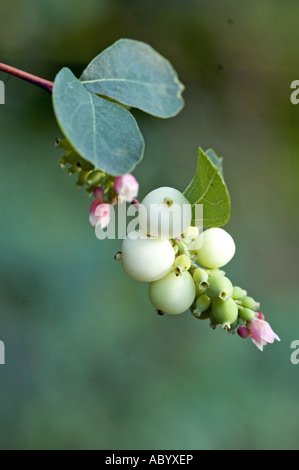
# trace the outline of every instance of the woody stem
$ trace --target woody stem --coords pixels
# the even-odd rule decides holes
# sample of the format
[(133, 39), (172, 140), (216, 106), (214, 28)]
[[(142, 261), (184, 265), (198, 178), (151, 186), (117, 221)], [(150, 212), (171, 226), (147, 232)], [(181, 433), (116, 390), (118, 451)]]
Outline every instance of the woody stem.
[(39, 77), (16, 68), (5, 64), (4, 63), (0, 63), (0, 70), (19, 78), (29, 82), (45, 90), (52, 95), (52, 91), (54, 83), (45, 79)]

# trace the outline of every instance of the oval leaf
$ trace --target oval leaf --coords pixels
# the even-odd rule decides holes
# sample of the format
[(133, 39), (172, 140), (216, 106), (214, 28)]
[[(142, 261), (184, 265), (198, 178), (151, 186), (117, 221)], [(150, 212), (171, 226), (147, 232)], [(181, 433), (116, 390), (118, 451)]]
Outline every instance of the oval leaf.
[(112, 98), (125, 105), (137, 108), (158, 117), (166, 118), (176, 115), (182, 108), (184, 104), (181, 94), (184, 88), (170, 62), (163, 57), (147, 44), (139, 41), (127, 39), (120, 39), (97, 56), (85, 69), (80, 79), (86, 88), (91, 92)]
[[(197, 169), (194, 178), (183, 193), (193, 207), (196, 204), (203, 204), (203, 227), (220, 227), (228, 222), (230, 215), (230, 198), (227, 188), (219, 170), (222, 166), (218, 166), (221, 162), (219, 158), (212, 150), (210, 153), (214, 161), (218, 163), (217, 166), (212, 162), (207, 154), (200, 148), (199, 148)], [(214, 160), (216, 158), (219, 160)]]
[(77, 152), (96, 167), (112, 175), (119, 175), (131, 172), (142, 158), (144, 149), (144, 143), (142, 135), (132, 114), (122, 106), (89, 93), (68, 68), (63, 68), (56, 76), (53, 89), (53, 104), (56, 117), (63, 133)]

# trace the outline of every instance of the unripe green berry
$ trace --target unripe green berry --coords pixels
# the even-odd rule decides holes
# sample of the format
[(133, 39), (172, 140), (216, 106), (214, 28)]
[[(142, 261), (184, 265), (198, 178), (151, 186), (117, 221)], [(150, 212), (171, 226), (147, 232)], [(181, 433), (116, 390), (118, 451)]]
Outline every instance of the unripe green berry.
[(103, 172), (99, 170), (96, 170), (89, 173), (88, 178), (87, 180), (88, 184), (93, 185), (98, 185), (103, 178), (104, 177), (104, 173)]
[(185, 244), (181, 241), (182, 242), (176, 242), (176, 246), (178, 247), (178, 253), (179, 255), (183, 254), (187, 254), (188, 255), (189, 253), (187, 248)]
[(221, 275), (225, 276), (226, 272), (217, 268), (213, 269), (208, 269), (207, 271), (209, 275), (210, 276)]
[(243, 298), (243, 297), (247, 295), (247, 291), (238, 286), (234, 286), (233, 288), (233, 292), (232, 296), (234, 300), (239, 300)]
[(205, 269), (198, 267), (193, 271), (193, 278), (196, 283), (199, 284), (203, 281), (208, 281), (208, 277), (209, 277), (207, 272)]
[(228, 298), (225, 302), (221, 298), (213, 300), (212, 308), (212, 313), (217, 322), (222, 324), (222, 327), (225, 328), (230, 329), (231, 325), (237, 320), (238, 316), (238, 308), (235, 302), (232, 298)]
[(210, 298), (214, 299), (219, 298), (223, 300), (227, 300), (232, 295), (233, 291), (233, 286), (230, 280), (226, 277), (218, 274), (219, 275), (212, 276), (208, 278), (209, 286), (206, 291), (206, 293)]
[(252, 297), (246, 296), (241, 299), (241, 305), (246, 308), (249, 309), (255, 309), (259, 308), (260, 304), (255, 301)]
[(239, 312), (240, 317), (245, 321), (248, 322), (252, 321), (256, 316), (254, 311), (252, 309), (246, 308), (241, 308)]
[(178, 256), (175, 260), (173, 265), (174, 267), (174, 272), (181, 273), (179, 272), (187, 271), (190, 269), (191, 265), (191, 260), (189, 256), (185, 254)]
[(90, 173), (90, 171), (86, 171), (82, 170), (78, 173), (78, 178), (76, 184), (76, 185), (80, 187), (86, 184), (87, 182), (88, 176)]
[(209, 317), (210, 319), (210, 327), (213, 329), (217, 328), (216, 327), (219, 323), (218, 321), (213, 314), (213, 309), (210, 313)]
[(203, 320), (210, 319), (211, 307), (211, 305), (207, 310), (203, 312), (198, 314), (197, 312), (196, 314), (196, 311), (193, 312), (193, 316), (198, 319)]
[(211, 299), (205, 294), (203, 294), (197, 299), (196, 304), (194, 311), (194, 313), (199, 314), (200, 314), (206, 311), (210, 305), (211, 303)]
[[(206, 286), (201, 286), (201, 284), (199, 284), (195, 283), (196, 289), (196, 296), (197, 298), (204, 294), (206, 290)], [(203, 281), (203, 283), (205, 282), (207, 281)]]
[(195, 298), (196, 291), (194, 282), (189, 272), (185, 271), (179, 275), (172, 272), (168, 273), (166, 276), (159, 280), (151, 283), (149, 287), (149, 296), (150, 300), (157, 310), (170, 314), (179, 314), (184, 312), (190, 308)]

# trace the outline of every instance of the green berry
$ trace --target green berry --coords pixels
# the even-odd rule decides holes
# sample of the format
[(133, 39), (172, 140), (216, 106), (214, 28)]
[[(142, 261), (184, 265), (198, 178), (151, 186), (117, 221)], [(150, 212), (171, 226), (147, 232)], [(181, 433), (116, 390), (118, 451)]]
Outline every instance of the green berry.
[(247, 322), (251, 322), (256, 316), (255, 312), (251, 309), (247, 308), (241, 308), (239, 314), (242, 319)]
[[(195, 284), (196, 290), (196, 296), (197, 298), (205, 293), (206, 289), (206, 286), (202, 286), (199, 284)], [(205, 282), (207, 281), (203, 281), (203, 283)]]
[(87, 181), (89, 185), (99, 185), (100, 181), (103, 179), (104, 175), (104, 174), (102, 171), (96, 170), (89, 173)]
[(211, 299), (205, 294), (203, 294), (197, 299), (196, 304), (194, 311), (194, 313), (199, 314), (199, 315), (206, 311), (209, 307), (211, 302)]
[(176, 242), (176, 244), (175, 246), (179, 247), (178, 248), (178, 253), (179, 255), (184, 254), (190, 255), (189, 254), (188, 250), (185, 244), (181, 240), (180, 242)]
[(189, 256), (185, 254), (181, 255), (179, 255), (175, 260), (173, 265), (174, 267), (174, 272), (179, 273), (184, 272), (182, 271), (187, 271), (190, 269), (191, 265), (191, 260)]
[(86, 171), (82, 170), (78, 173), (78, 177), (76, 185), (80, 187), (86, 184), (87, 182), (88, 176), (90, 173), (90, 171)]
[(232, 324), (237, 320), (238, 316), (238, 308), (235, 302), (232, 298), (229, 298), (225, 301), (219, 298), (213, 301), (212, 308), (212, 313), (217, 322), (222, 324), (222, 327), (225, 328), (230, 329)]
[(193, 311), (193, 316), (198, 319), (203, 320), (210, 319), (211, 308), (209, 307), (206, 311), (199, 314), (194, 312)]
[(209, 317), (210, 319), (210, 327), (213, 329), (217, 328), (216, 327), (219, 323), (218, 321), (213, 314), (213, 309), (210, 313)]
[(207, 270), (210, 277), (211, 276), (218, 275), (218, 274), (220, 275), (224, 275), (226, 274), (225, 271), (221, 270), (217, 268), (213, 269), (211, 269)]
[(222, 275), (218, 274), (219, 275), (211, 276), (208, 281), (209, 282), (209, 286), (206, 291), (206, 293), (209, 297), (213, 299), (220, 298), (223, 300), (227, 300), (228, 298), (232, 296), (233, 290), (233, 286), (230, 280), (226, 277)]
[(205, 269), (198, 267), (193, 271), (193, 278), (195, 283), (199, 284), (203, 281), (208, 281), (208, 277), (209, 277), (207, 272)]
[(246, 308), (249, 309), (255, 309), (259, 308), (259, 303), (256, 302), (252, 297), (246, 296), (241, 299), (241, 305)]
[(245, 290), (238, 286), (234, 286), (233, 289), (233, 294), (232, 296), (234, 300), (239, 300), (243, 298), (243, 297), (247, 295), (247, 292)]

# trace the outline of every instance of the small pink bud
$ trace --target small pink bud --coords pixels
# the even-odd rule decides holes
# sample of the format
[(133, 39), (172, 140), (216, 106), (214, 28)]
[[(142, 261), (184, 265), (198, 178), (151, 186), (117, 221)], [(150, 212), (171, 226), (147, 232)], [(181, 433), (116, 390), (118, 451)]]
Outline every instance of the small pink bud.
[(132, 202), (134, 198), (138, 195), (139, 185), (137, 181), (133, 175), (129, 174), (126, 174), (115, 178), (114, 183), (114, 190), (117, 195), (122, 199), (128, 202)]
[(93, 192), (95, 198), (101, 200), (103, 200), (104, 192), (104, 190), (100, 187), (96, 187)]
[(92, 226), (95, 226), (97, 221), (95, 215), (96, 209), (98, 206), (98, 205), (102, 204), (102, 201), (98, 199), (96, 199), (91, 203), (89, 211), (89, 220)]
[(240, 326), (237, 331), (238, 335), (242, 338), (245, 339), (249, 337), (250, 333), (246, 326)]
[(254, 344), (262, 351), (264, 346), (268, 344), (272, 344), (275, 340), (280, 341), (280, 339), (273, 331), (271, 327), (267, 322), (263, 320), (258, 318), (254, 318), (251, 322), (251, 338)]
[(256, 315), (257, 315), (257, 318), (261, 320), (265, 320), (265, 317), (263, 313), (259, 311), (258, 311)]
[(101, 228), (105, 228), (109, 223), (110, 219), (110, 205), (108, 204), (102, 203), (102, 201), (98, 199), (96, 199), (91, 205), (90, 207), (90, 211), (89, 220), (92, 226), (95, 226), (100, 225)]

